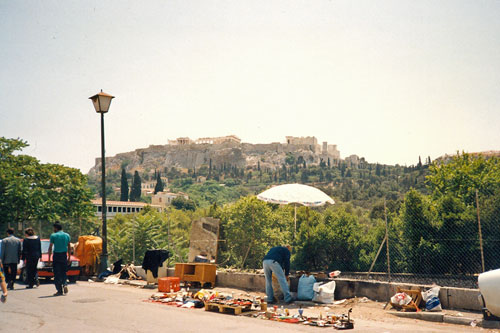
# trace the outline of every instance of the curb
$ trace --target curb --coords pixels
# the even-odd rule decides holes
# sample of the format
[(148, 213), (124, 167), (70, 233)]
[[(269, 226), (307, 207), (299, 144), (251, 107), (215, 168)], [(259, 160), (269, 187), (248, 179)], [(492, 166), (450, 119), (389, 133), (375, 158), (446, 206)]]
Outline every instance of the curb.
[(489, 321), (481, 319), (470, 318), (464, 317), (459, 317), (447, 315), (442, 313), (422, 312), (401, 312), (389, 311), (389, 313), (395, 316), (403, 318), (423, 320), (433, 322), (442, 322), (452, 324), (470, 326), (476, 326), (485, 328), (496, 329), (500, 329), (500, 321)]

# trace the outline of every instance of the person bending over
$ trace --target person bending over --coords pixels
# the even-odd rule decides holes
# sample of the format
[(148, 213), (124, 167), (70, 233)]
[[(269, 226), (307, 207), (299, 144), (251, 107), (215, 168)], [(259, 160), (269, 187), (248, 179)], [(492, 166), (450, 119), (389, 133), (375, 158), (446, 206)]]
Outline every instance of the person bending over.
[(274, 298), (274, 293), (272, 285), (272, 274), (274, 274), (278, 281), (281, 289), (284, 295), (284, 299), (287, 304), (293, 303), (292, 295), (291, 297), (289, 287), (287, 280), (289, 273), (290, 267), (291, 245), (285, 245), (287, 246), (272, 247), (263, 259), (263, 267), (266, 280), (266, 294), (268, 303), (272, 304), (278, 302)]

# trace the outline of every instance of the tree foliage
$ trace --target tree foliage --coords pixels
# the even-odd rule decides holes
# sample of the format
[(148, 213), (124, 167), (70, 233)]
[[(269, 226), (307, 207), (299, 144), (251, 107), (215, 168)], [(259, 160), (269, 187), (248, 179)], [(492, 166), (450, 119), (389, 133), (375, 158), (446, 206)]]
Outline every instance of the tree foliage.
[(141, 197), (141, 182), (142, 184), (141, 178), (137, 170), (134, 173), (134, 174), (130, 191), (130, 195), (129, 197), (131, 202), (136, 202), (140, 201)]
[(154, 194), (158, 194), (156, 193), (161, 192), (164, 190), (164, 186), (163, 182), (161, 178), (161, 174), (159, 171), (157, 174), (155, 187), (154, 190)]
[(8, 139), (0, 136), (0, 228), (4, 228), (9, 225), (16, 227), (32, 226), (41, 231), (49, 232), (51, 222), (60, 221), (67, 226), (68, 231), (73, 233), (93, 230), (93, 208), (90, 202), (91, 192), (87, 184), (87, 178), (79, 170), (55, 164), (42, 164), (36, 158), (26, 155), (16, 153), (29, 145), (21, 139)]
[(129, 188), (128, 183), (126, 172), (124, 168), (122, 168), (121, 180), (121, 184), (120, 188), (121, 192), (120, 197), (120, 201), (128, 201), (129, 192)]

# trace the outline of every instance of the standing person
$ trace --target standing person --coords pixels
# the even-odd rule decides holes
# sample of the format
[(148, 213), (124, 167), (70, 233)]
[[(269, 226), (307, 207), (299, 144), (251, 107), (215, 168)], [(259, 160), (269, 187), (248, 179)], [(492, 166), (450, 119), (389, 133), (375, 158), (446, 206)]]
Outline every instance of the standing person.
[(1, 303), (5, 303), (7, 298), (8, 293), (7, 286), (5, 282), (5, 277), (3, 271), (3, 266), (1, 260), (0, 261), (0, 289), (2, 290), (2, 294), (0, 298)]
[(52, 263), (53, 261), (54, 283), (57, 291), (53, 296), (61, 296), (68, 293), (67, 280), (67, 276), (66, 274), (68, 265), (70, 262), (71, 254), (70, 249), (70, 236), (66, 233), (62, 231), (62, 225), (58, 223), (53, 223), (54, 233), (50, 237), (50, 243), (48, 251), (49, 263), (51, 260), (52, 250), (54, 250), (53, 258)]
[(274, 298), (274, 293), (272, 285), (272, 274), (275, 275), (280, 285), (280, 287), (284, 295), (284, 299), (287, 304), (293, 303), (293, 300), (290, 294), (289, 286), (287, 280), (289, 273), (290, 267), (291, 245), (285, 245), (287, 246), (272, 247), (263, 259), (263, 265), (266, 281), (266, 294), (268, 303), (272, 304), (278, 302)]
[(18, 238), (14, 236), (14, 228), (7, 228), (7, 237), (2, 240), (1, 247), (1, 260), (3, 264), (7, 285), (8, 289), (13, 290), (17, 274), (17, 266), (20, 260), (21, 252), (21, 242)]
[(33, 288), (34, 284), (39, 285), (38, 279), (36, 275), (37, 271), (37, 265), (39, 260), (41, 256), (41, 242), (39, 237), (37, 236), (32, 228), (27, 228), (25, 231), (25, 238), (23, 242), (22, 253), (22, 258), (25, 263), (25, 267), (27, 275), (27, 288)]

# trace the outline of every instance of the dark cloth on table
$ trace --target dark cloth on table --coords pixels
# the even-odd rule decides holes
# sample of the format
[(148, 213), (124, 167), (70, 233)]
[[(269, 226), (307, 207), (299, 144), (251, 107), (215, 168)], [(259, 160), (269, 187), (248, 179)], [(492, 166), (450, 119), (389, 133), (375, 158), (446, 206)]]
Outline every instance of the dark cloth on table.
[(23, 240), (22, 251), (22, 259), (25, 260), (30, 259), (34, 260), (38, 260), (41, 256), (41, 242), (39, 237), (27, 237)]
[(158, 278), (158, 268), (162, 266), (163, 262), (170, 257), (170, 253), (166, 250), (147, 250), (143, 259), (142, 268), (147, 272), (149, 269), (152, 273), (154, 278)]
[(122, 269), (123, 259), (120, 259), (114, 263), (113, 264), (113, 269), (112, 273), (115, 274), (120, 273), (120, 272)]
[(285, 276), (289, 276), (290, 264), (290, 257), (291, 255), (289, 250), (285, 247), (279, 246), (280, 247), (275, 247), (271, 248), (263, 259), (264, 260), (273, 260), (279, 263), (284, 270), (285, 272)]

